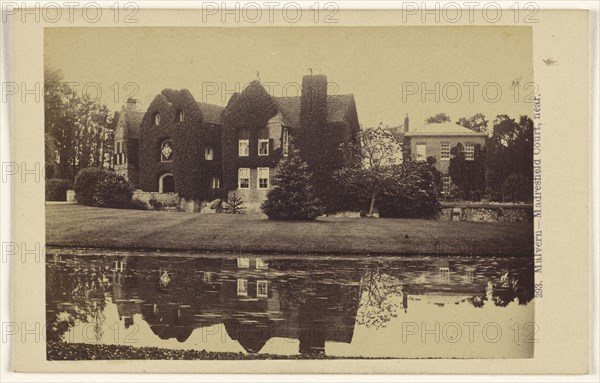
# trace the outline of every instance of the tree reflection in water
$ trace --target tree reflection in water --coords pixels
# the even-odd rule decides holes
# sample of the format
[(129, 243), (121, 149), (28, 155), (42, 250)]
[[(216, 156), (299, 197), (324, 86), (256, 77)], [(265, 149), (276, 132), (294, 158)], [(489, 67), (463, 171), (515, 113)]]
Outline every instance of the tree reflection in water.
[(158, 339), (186, 342), (195, 329), (222, 325), (228, 337), (241, 345), (247, 353), (260, 353), (271, 339), (292, 339), (298, 342), (298, 353), (316, 357), (325, 354), (326, 342), (352, 343), (356, 326), (373, 330), (396, 325), (395, 318), (410, 312), (413, 304), (431, 304), (442, 308), (450, 304), (463, 304), (480, 308), (490, 304), (503, 308), (516, 301), (522, 306), (533, 299), (533, 264), (527, 259), (489, 259), (466, 257), (440, 258), (405, 258), (303, 259), (250, 257), (124, 256), (59, 256), (48, 253), (47, 266), (47, 340), (70, 342), (67, 335), (76, 324), (88, 324), (86, 342), (105, 342), (108, 337), (102, 332), (112, 324), (104, 324), (106, 303), (114, 304), (122, 327), (129, 328), (137, 320), (143, 320)]
[(401, 306), (398, 297), (402, 297), (403, 304), (406, 304), (401, 281), (384, 270), (389, 270), (389, 264), (379, 262), (366, 265), (364, 274), (361, 281), (361, 289), (362, 299), (357, 313), (356, 322), (358, 324), (376, 328), (384, 326), (392, 319), (397, 317)]

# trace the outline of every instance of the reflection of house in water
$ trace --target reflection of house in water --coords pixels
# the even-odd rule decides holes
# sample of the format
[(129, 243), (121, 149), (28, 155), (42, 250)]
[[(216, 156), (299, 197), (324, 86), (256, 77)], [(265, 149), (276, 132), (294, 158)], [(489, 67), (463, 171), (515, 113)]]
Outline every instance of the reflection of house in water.
[[(324, 352), (326, 341), (350, 343), (353, 336), (356, 312), (358, 308), (360, 290), (359, 285), (360, 273), (352, 268), (332, 268), (315, 279), (315, 273), (323, 272), (316, 263), (285, 260), (268, 261), (257, 257), (247, 258), (206, 258), (196, 259), (184, 258), (130, 257), (121, 263), (120, 259), (113, 269), (113, 295), (121, 319), (130, 323), (135, 313), (142, 313), (154, 333), (162, 339), (175, 338), (181, 342), (185, 341), (195, 329), (223, 323), (229, 337), (237, 341), (249, 352), (259, 352), (272, 337), (299, 339), (299, 352), (307, 354)], [(348, 281), (342, 285), (336, 281)]]
[(473, 278), (476, 274), (476, 269), (474, 265), (464, 262), (458, 262), (446, 260), (437, 260), (430, 263), (424, 264), (422, 269), (413, 273), (405, 275), (404, 298), (403, 306), (406, 310), (409, 299), (425, 301), (441, 307), (447, 304), (456, 304), (467, 301), (475, 296), (485, 295), (486, 291), (486, 281), (482, 274), (479, 278)]

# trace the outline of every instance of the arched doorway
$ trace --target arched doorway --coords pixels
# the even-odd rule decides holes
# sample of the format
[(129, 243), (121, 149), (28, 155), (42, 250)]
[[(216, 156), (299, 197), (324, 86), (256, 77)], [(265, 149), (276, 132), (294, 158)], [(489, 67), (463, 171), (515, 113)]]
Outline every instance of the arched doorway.
[(170, 173), (165, 173), (159, 177), (159, 192), (162, 193), (171, 193), (175, 192), (175, 187), (174, 178), (172, 174)]

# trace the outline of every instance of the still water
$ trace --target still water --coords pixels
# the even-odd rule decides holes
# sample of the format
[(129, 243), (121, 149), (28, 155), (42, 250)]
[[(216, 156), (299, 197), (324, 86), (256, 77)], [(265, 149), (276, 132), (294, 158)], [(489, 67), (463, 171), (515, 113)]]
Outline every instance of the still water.
[(534, 322), (532, 260), (520, 258), (436, 257), (346, 257), (300, 256), (296, 257), (212, 255), (155, 255), (128, 253), (117, 255), (75, 255), (66, 251), (48, 251), (46, 280), (47, 340), (62, 342), (243, 353), (261, 353), (283, 355), (326, 355), (335, 357), (382, 358), (532, 358), (538, 329)]

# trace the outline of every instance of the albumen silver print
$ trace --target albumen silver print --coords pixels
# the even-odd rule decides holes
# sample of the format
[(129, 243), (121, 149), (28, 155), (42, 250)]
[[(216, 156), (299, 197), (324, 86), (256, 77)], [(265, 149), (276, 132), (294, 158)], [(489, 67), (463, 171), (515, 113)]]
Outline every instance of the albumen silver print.
[[(491, 8), (457, 10), (465, 19), (449, 22), (447, 9), (434, 18), (409, 7), (388, 11), (346, 10), (333, 3), (255, 11), (245, 6), (226, 11), (219, 4), (203, 3), (194, 9), (103, 8), (93, 23), (89, 12), (50, 24), (42, 15), (36, 25), (16, 19), (20, 9), (8, 10), (15, 33), (14, 79), (3, 88), (15, 116), (12, 158), (2, 168), (12, 188), (14, 236), (2, 248), (13, 268), (15, 319), (3, 328), (3, 336), (10, 339), (17, 371), (96, 372), (361, 373), (584, 373), (588, 372), (589, 302), (589, 92), (588, 12), (584, 11), (546, 11), (533, 6), (502, 10), (493, 16)], [(568, 327), (576, 314), (582, 326)], [(32, 70), (21, 69), (31, 56)]]

